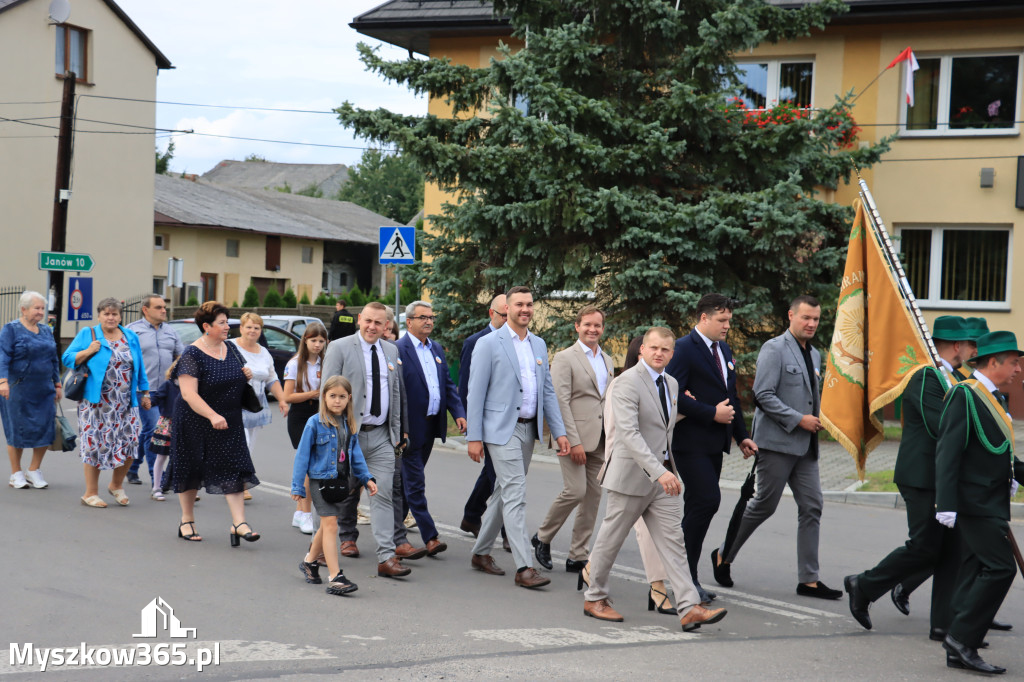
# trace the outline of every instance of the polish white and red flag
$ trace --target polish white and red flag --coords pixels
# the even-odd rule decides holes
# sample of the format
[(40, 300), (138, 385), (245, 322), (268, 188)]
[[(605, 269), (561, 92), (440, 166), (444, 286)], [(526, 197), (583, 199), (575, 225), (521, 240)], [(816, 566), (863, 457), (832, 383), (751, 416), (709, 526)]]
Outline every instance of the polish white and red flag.
[(886, 68), (887, 70), (892, 68), (902, 62), (907, 62), (905, 70), (905, 89), (908, 106), (914, 106), (913, 73), (920, 68), (915, 56), (910, 47), (906, 47)]

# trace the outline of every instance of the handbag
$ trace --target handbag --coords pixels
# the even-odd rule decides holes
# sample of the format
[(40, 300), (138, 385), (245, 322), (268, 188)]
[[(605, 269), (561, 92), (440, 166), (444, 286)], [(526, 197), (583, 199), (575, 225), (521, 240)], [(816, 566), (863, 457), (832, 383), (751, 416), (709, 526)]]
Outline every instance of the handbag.
[(55, 416), (55, 437), (53, 442), (47, 449), (51, 451), (59, 451), (66, 452), (74, 450), (77, 445), (77, 434), (63, 413), (62, 405), (60, 407), (60, 414)]
[[(241, 395), (241, 408), (252, 413), (257, 413), (263, 410), (263, 406), (253, 387), (247, 381)], [(232, 343), (225, 342), (232, 350), (241, 365), (244, 367), (246, 363), (244, 359)]]
[[(84, 399), (86, 384), (86, 380), (89, 375), (88, 369), (85, 362), (69, 371), (65, 378), (63, 386), (63, 392), (65, 397), (70, 400), (78, 402)], [(90, 326), (90, 331), (93, 341), (96, 341), (95, 329)]]
[[(322, 498), (326, 503), (338, 503), (344, 501), (350, 494), (353, 489), (350, 485), (350, 463), (346, 452), (342, 451), (339, 455), (338, 470), (337, 477), (332, 479), (322, 479), (318, 481), (319, 490)], [(351, 452), (352, 444), (350, 439), (348, 452)]]

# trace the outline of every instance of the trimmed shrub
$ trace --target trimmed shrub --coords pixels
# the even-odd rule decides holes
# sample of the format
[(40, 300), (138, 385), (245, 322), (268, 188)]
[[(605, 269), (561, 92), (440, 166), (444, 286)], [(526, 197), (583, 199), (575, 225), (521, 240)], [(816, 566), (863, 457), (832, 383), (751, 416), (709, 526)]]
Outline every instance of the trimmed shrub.
[(262, 303), (262, 307), (272, 307), (276, 308), (285, 307), (282, 297), (273, 286), (269, 290)]
[(249, 308), (254, 308), (259, 306), (259, 295), (257, 290), (254, 285), (250, 284), (243, 295), (242, 307)]

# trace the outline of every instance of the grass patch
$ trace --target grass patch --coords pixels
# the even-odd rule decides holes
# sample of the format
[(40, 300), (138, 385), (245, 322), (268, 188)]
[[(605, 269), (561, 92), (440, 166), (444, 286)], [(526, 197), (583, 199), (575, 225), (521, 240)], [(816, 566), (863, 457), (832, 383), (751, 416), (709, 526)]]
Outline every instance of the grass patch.
[(858, 492), (898, 492), (898, 488), (893, 481), (894, 469), (866, 473), (865, 484), (856, 491)]

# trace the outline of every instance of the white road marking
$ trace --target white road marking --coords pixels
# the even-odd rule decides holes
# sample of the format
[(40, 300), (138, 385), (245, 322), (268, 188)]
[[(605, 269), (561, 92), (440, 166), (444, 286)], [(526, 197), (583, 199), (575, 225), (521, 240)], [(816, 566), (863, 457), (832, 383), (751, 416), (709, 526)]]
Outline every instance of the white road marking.
[(654, 642), (695, 640), (701, 635), (671, 630), (661, 626), (642, 626), (630, 628), (604, 627), (605, 632), (601, 634), (565, 628), (529, 628), (467, 631), (465, 635), (479, 640), (498, 641), (514, 644), (527, 648), (541, 647), (550, 648), (559, 647), (649, 643)]

